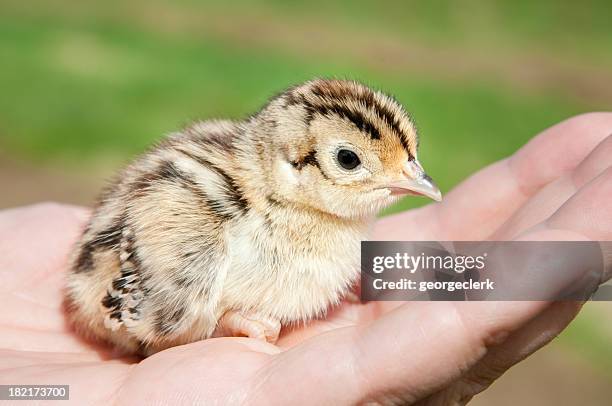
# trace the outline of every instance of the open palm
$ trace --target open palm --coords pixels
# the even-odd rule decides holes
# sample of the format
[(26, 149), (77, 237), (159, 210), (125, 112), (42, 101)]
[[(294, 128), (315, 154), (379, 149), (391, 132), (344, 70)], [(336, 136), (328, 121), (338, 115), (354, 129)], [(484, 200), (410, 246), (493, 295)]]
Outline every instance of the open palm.
[[(577, 302), (373, 302), (365, 304), (346, 303), (330, 312), (327, 318), (284, 332), (277, 346), (247, 338), (216, 338), (165, 350), (144, 360), (120, 357), (110, 348), (80, 339), (66, 323), (62, 303), (62, 292), (67, 256), (89, 214), (82, 208), (49, 204), (0, 212), (0, 306), (0, 384), (70, 384), (70, 399), (77, 404), (105, 403), (168, 404), (250, 403), (273, 404), (347, 404), (371, 401), (386, 404), (462, 404), (491, 384), (503, 372), (551, 340), (569, 323), (581, 307)], [(544, 132), (512, 156), (475, 174), (447, 195), (443, 202), (380, 220), (375, 227), (373, 240), (481, 240), (485, 239), (588, 240), (612, 240), (612, 113), (596, 113), (573, 118)]]

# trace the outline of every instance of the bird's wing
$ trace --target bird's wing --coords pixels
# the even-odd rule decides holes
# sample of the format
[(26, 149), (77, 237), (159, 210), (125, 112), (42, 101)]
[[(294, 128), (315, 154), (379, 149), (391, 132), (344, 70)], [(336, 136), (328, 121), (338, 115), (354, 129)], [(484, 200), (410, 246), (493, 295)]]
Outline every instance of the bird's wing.
[(123, 325), (144, 344), (176, 339), (186, 334), (185, 342), (203, 338), (212, 334), (218, 317), (217, 308), (229, 261), (225, 233), (232, 210), (217, 206), (225, 204), (211, 185), (207, 187), (197, 180), (197, 176), (189, 171), (189, 167), (175, 162), (164, 161), (159, 163), (158, 167), (134, 180), (127, 205), (120, 248), (121, 272), (113, 281), (103, 302), (108, 311), (106, 318), (107, 327), (115, 329)]

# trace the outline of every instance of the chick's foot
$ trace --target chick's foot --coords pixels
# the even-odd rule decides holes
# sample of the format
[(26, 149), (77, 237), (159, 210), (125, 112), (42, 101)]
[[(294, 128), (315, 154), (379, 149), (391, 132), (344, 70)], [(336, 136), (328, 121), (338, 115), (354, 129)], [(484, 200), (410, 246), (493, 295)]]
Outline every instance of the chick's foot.
[(225, 313), (219, 321), (213, 337), (246, 337), (258, 339), (274, 344), (278, 339), (281, 327), (280, 322), (275, 319), (257, 314), (250, 314), (244, 315), (237, 311), (232, 310)]

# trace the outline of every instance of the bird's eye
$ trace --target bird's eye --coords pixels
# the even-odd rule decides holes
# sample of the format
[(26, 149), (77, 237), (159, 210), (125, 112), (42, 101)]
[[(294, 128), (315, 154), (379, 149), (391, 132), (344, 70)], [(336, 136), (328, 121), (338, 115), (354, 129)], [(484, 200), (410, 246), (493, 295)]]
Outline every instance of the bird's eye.
[(354, 169), (359, 166), (361, 162), (359, 158), (355, 152), (345, 149), (340, 149), (337, 154), (337, 159), (340, 165), (345, 169), (350, 170)]

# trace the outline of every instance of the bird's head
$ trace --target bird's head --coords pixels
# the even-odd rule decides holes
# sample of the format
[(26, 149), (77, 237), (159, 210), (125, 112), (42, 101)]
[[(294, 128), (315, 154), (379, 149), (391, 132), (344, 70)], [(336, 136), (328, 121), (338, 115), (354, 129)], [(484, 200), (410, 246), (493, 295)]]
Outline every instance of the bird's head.
[(439, 201), (441, 197), (440, 191), (426, 174), (417, 159), (418, 136), (415, 126), (402, 106), (393, 98), (353, 81), (317, 79), (289, 89), (272, 100), (255, 118), (267, 123), (269, 137), (267, 141), (268, 182), (275, 199), (305, 206), (346, 218), (354, 218), (373, 214), (405, 194), (423, 195)]

